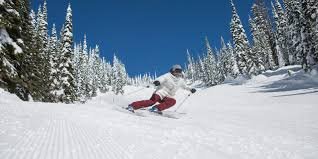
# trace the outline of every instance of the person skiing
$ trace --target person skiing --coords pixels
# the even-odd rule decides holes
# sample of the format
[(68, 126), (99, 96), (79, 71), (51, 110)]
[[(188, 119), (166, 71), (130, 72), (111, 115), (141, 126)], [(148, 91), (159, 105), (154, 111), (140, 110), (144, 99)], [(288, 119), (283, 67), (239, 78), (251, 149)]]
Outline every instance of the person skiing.
[(132, 112), (134, 112), (134, 110), (151, 106), (157, 103), (157, 102), (160, 103), (152, 107), (149, 111), (160, 114), (162, 114), (162, 111), (171, 107), (176, 104), (176, 100), (173, 97), (179, 88), (184, 88), (182, 89), (188, 90), (192, 93), (196, 93), (196, 89), (188, 87), (185, 83), (184, 79), (183, 78), (183, 74), (182, 69), (180, 65), (173, 65), (169, 72), (157, 78), (153, 83), (157, 88), (155, 92), (154, 92), (149, 100), (143, 100), (134, 102), (130, 104), (129, 105), (126, 109)]

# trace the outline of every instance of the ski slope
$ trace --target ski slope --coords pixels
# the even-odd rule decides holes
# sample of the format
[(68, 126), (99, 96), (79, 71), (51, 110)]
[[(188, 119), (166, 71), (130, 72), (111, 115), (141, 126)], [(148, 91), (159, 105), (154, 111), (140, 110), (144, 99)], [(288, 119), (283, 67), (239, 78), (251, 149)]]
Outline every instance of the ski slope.
[[(178, 119), (174, 119), (150, 115), (142, 117), (118, 111), (114, 108), (119, 105), (126, 105), (133, 101), (148, 98), (154, 89), (147, 88), (137, 93), (126, 96), (115, 96), (111, 94), (103, 94), (84, 104), (54, 104), (31, 102), (22, 102), (16, 97), (0, 89), (0, 159), (115, 159), (209, 159), (213, 158), (218, 159), (314, 159), (318, 158), (318, 75), (316, 71), (311, 75), (305, 75), (298, 66), (291, 66), (274, 71), (270, 71), (246, 81), (244, 80), (228, 81), (224, 84), (198, 91), (190, 97), (178, 111), (187, 114)], [(176, 97), (179, 102), (189, 93), (180, 90)], [(126, 87), (127, 94), (141, 88), (131, 87)], [(286, 70), (292, 70), (289, 77)], [(169, 111), (173, 111), (177, 107), (174, 107)]]

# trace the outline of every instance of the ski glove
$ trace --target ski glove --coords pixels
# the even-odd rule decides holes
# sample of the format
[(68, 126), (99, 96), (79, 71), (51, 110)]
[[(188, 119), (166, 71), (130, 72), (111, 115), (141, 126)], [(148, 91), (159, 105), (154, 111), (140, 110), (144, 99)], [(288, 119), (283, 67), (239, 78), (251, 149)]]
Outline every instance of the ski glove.
[(160, 84), (160, 82), (159, 81), (155, 81), (152, 83), (156, 86), (159, 86)]
[(196, 91), (197, 90), (193, 88), (189, 91), (191, 91), (191, 93), (195, 93)]

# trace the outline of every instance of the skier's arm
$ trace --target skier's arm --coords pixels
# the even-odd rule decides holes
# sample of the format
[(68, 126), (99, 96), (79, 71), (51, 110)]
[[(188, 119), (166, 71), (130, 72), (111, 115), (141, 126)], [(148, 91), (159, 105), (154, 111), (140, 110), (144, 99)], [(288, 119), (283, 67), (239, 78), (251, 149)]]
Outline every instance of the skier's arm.
[(196, 91), (196, 89), (192, 88), (191, 88), (188, 86), (186, 84), (183, 80), (181, 86), (181, 87), (186, 90), (190, 91), (191, 93), (195, 93)]
[(157, 86), (158, 86), (166, 81), (167, 77), (165, 77), (169, 74), (165, 74), (161, 76), (154, 80), (156, 81), (152, 82)]
[(183, 79), (181, 83), (181, 88), (182, 88), (189, 91), (192, 89), (188, 86), (187, 85)]

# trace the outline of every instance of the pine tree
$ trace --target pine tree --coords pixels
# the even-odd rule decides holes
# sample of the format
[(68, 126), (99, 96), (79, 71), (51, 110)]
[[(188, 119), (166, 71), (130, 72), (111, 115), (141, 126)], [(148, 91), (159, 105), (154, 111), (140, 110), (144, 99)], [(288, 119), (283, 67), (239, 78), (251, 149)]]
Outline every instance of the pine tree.
[(77, 73), (76, 73), (78, 77), (77, 78), (77, 91), (78, 97), (81, 102), (85, 102), (88, 98), (88, 93), (87, 89), (88, 81), (87, 82), (88, 76), (88, 56), (86, 39), (86, 35), (84, 35), (84, 38), (83, 45), (80, 44), (77, 48), (78, 48), (78, 60)]
[(257, 61), (259, 69), (259, 71), (262, 71), (275, 68), (275, 64), (274, 60), (272, 56), (272, 53), (269, 42), (268, 43), (268, 38), (264, 30), (255, 23), (255, 20), (250, 17), (249, 21), (250, 23), (252, 35), (253, 43), (252, 53), (253, 52), (255, 53), (257, 57)]
[(81, 64), (82, 76), (82, 80), (83, 96), (82, 101), (84, 101), (88, 100), (91, 96), (92, 86), (90, 82), (91, 80), (90, 71), (89, 58), (87, 42), (86, 35), (84, 35), (83, 47), (81, 59)]
[(205, 67), (205, 72), (203, 73), (207, 74), (204, 76), (206, 77), (204, 81), (208, 86), (213, 86), (217, 84), (218, 83), (217, 76), (217, 66), (215, 56), (210, 45), (207, 36), (205, 39), (205, 46), (204, 50), (205, 56), (203, 61), (204, 69)]
[(100, 66), (101, 68), (100, 67), (101, 73), (101, 87), (100, 89), (102, 93), (104, 93), (108, 91), (109, 89), (108, 87), (110, 86), (109, 81), (109, 73), (111, 70), (109, 68), (108, 63), (106, 63), (106, 61), (104, 57), (103, 56), (102, 63)]
[(231, 77), (236, 78), (239, 73), (235, 58), (234, 54), (233, 53), (233, 49), (230, 43), (225, 44), (223, 37), (221, 37), (221, 45), (219, 63), (219, 69), (221, 74), (220, 74), (221, 76), (219, 77), (221, 81), (225, 81), (223, 80), (227, 77)]
[(269, 52), (273, 55), (268, 55), (272, 57), (275, 63), (275, 65), (278, 65), (278, 58), (276, 50), (276, 44), (275, 35), (272, 29), (272, 26), (270, 18), (268, 14), (268, 10), (264, 0), (256, 0), (252, 7), (252, 18), (255, 24), (262, 33), (265, 34), (264, 38), (270, 46), (271, 51)]
[(9, 0), (3, 1), (0, 5), (1, 16), (0, 17), (0, 86), (9, 92), (17, 94), (20, 98), (24, 100), (28, 100), (28, 92), (29, 94), (27, 83), (23, 80), (25, 79), (25, 75), (23, 71), (23, 64), (26, 54), (29, 54), (29, 47), (31, 36), (31, 26), (29, 14), (30, 10), (29, 11), (28, 1), (24, 0), (18, 1), (14, 1)]
[(93, 97), (97, 96), (97, 91), (99, 90), (101, 81), (100, 80), (100, 73), (101, 75), (99, 68), (100, 70), (100, 64), (99, 51), (99, 47), (96, 45), (95, 49), (92, 50), (90, 56), (90, 70), (91, 81), (92, 89), (91, 96)]
[[(315, 56), (318, 57), (318, 9), (316, 9), (316, 15), (315, 13), (316, 18), (316, 22), (314, 23), (313, 27), (315, 31), (314, 35), (315, 45), (315, 49), (316, 53)], [(316, 7), (318, 5), (317, 3)]]
[[(36, 35), (33, 28), (32, 20), (33, 20), (31, 16), (30, 4), (29, 0), (16, 1), (21, 5), (18, 8), (20, 16), (24, 18), (21, 19), (22, 24), (21, 27), (22, 33), (21, 33), (24, 45), (23, 52), (22, 62), (20, 70), (20, 77), (23, 81), (21, 85), (22, 87), (18, 88), (19, 90), (22, 94), (18, 95), (21, 99), (25, 100), (29, 100), (32, 90), (31, 88), (32, 86), (31, 82), (32, 78), (30, 78), (30, 74), (31, 74), (35, 73), (31, 71), (32, 67), (28, 67), (30, 63), (30, 56), (35, 52), (34, 47), (35, 45), (33, 37)], [(33, 63), (37, 62), (33, 60), (34, 61)]]
[(186, 73), (186, 78), (191, 80), (192, 83), (196, 80), (195, 75), (195, 70), (194, 66), (195, 67), (193, 58), (190, 54), (189, 50), (187, 48), (187, 61), (188, 59), (187, 63), (188, 61)]
[(106, 69), (105, 67), (106, 71), (106, 75), (108, 79), (106, 79), (105, 78), (106, 84), (108, 88), (112, 86), (112, 67), (110, 63), (111, 62), (106, 62), (105, 65)]
[(76, 98), (77, 96), (79, 101), (80, 100), (82, 96), (81, 85), (82, 87), (81, 79), (81, 75), (82, 73), (80, 60), (81, 58), (82, 46), (81, 42), (78, 44), (74, 43), (74, 56), (72, 62), (73, 62), (74, 72), (74, 79), (76, 87)]
[(275, 6), (272, 2), (272, 9), (274, 17), (276, 29), (276, 48), (278, 59), (279, 67), (285, 66), (290, 64), (289, 59), (289, 51), (287, 43), (287, 36), (288, 31), (287, 28), (286, 15), (279, 1), (277, 0), (275, 0)]
[(36, 27), (32, 27), (36, 30), (34, 32), (36, 33), (34, 37), (32, 53), (34, 55), (30, 56), (32, 62), (27, 66), (32, 68), (32, 71), (30, 72), (31, 76), (30, 78), (34, 78), (31, 80), (32, 90), (32, 96), (35, 101), (38, 101), (51, 102), (51, 97), (49, 87), (50, 89), (50, 83), (49, 78), (50, 72), (50, 68), (48, 56), (48, 44), (47, 21), (47, 17), (46, 3), (44, 3), (43, 12), (41, 5), (39, 6), (38, 11), (36, 22)]
[(89, 52), (88, 62), (87, 69), (87, 89), (88, 87), (87, 92), (87, 98), (91, 98), (94, 94), (96, 91), (96, 89), (93, 82), (94, 82), (94, 69), (93, 71), (94, 57), (93, 59), (94, 49), (93, 51), (90, 47)]
[(112, 90), (116, 95), (120, 93), (121, 94), (125, 93), (124, 92), (123, 88), (125, 85), (127, 81), (127, 75), (125, 69), (125, 67), (119, 60), (116, 56), (115, 54), (113, 60), (112, 77)]
[(68, 103), (72, 103), (76, 100), (75, 91), (76, 90), (74, 78), (74, 71), (72, 63), (73, 53), (72, 47), (73, 43), (72, 19), (72, 12), (70, 4), (69, 5), (67, 9), (66, 20), (65, 22), (62, 43), (61, 58), (61, 62), (59, 66), (59, 68), (62, 72), (61, 73), (61, 77), (60, 77), (62, 89), (61, 90), (61, 94), (60, 98), (62, 102)]
[(39, 19), (38, 20), (38, 24), (37, 22), (38, 26), (39, 38), (41, 38), (43, 43), (43, 50), (44, 50), (43, 54), (47, 54), (48, 44), (48, 25), (47, 18), (48, 20), (47, 15), (47, 4), (45, 0), (43, 6), (42, 10), (42, 12), (40, 8), (40, 12), (41, 11), (38, 15)]
[(236, 78), (237, 76), (238, 74), (239, 76), (239, 70), (237, 65), (236, 56), (233, 49), (232, 45), (229, 42), (227, 45), (228, 51), (226, 51), (230, 54), (228, 55), (229, 57), (229, 61), (230, 59), (229, 64), (230, 65), (229, 67), (230, 72), (229, 72), (231, 77)]
[(199, 74), (197, 74), (199, 78), (199, 80), (200, 78), (202, 82), (204, 82), (208, 81), (208, 78), (206, 73), (205, 73), (206, 71), (203, 60), (200, 55), (198, 58), (197, 66), (196, 69), (197, 67), (196, 72)]
[(100, 57), (100, 50), (98, 45), (96, 45), (95, 48), (95, 55), (94, 66), (95, 78), (94, 82), (96, 86), (97, 90), (101, 91), (103, 88), (101, 82), (103, 77), (102, 74), (102, 68), (103, 70), (102, 64), (103, 66), (102, 61)]
[(219, 66), (220, 76), (219, 78), (223, 81), (228, 75), (229, 77), (230, 71), (231, 73), (229, 66), (230, 68), (230, 55), (229, 57), (230, 53), (229, 54), (228, 49), (224, 41), (223, 37), (221, 37), (221, 48), (219, 52), (220, 52), (219, 60), (218, 60), (219, 62)]
[(248, 55), (250, 51), (249, 47), (249, 43), (244, 29), (238, 14), (237, 15), (236, 9), (232, 1), (233, 0), (231, 0), (232, 10), (231, 30), (233, 42), (234, 44), (234, 51), (237, 57), (237, 63), (240, 73), (240, 74), (247, 75), (248, 73)]
[(57, 35), (55, 24), (53, 24), (51, 38), (50, 36), (49, 49), (49, 60), (51, 68), (50, 75), (50, 93), (52, 96), (52, 97), (51, 101), (58, 102), (58, 98), (57, 100), (58, 95), (58, 91), (61, 84), (60, 85), (60, 80), (59, 78), (61, 74), (60, 69), (59, 71), (59, 66), (60, 60), (59, 62), (60, 57), (59, 42)]
[(26, 20), (25, 22), (26, 24), (21, 26), (24, 26), (23, 31), (24, 34), (27, 34), (24, 43), (27, 47), (24, 50), (24, 56), (21, 69), (22, 74), (21, 77), (24, 82), (27, 83), (28, 90), (28, 94), (30, 94), (34, 101), (42, 101), (43, 97), (43, 85), (41, 73), (40, 68), (38, 65), (39, 59), (39, 54), (37, 32), (37, 22), (35, 14), (33, 10), (31, 12), (27, 11), (30, 9), (25, 8), (26, 12), (24, 16)]
[(302, 0), (301, 6), (302, 6), (301, 22), (302, 26), (301, 30), (302, 44), (301, 57), (302, 55), (302, 66), (306, 72), (312, 65), (316, 64), (318, 60), (318, 58), (316, 55), (315, 47), (314, 42), (314, 32), (312, 26), (315, 21), (316, 20), (312, 18), (315, 18), (314, 14), (316, 13), (317, 2), (309, 0)]
[(300, 23), (301, 17), (301, 7), (300, 0), (283, 0), (286, 9), (287, 19), (287, 25), (288, 29), (287, 36), (287, 47), (289, 50), (289, 60), (291, 64), (300, 64), (301, 62), (301, 48), (302, 50), (301, 41), (301, 21)]

